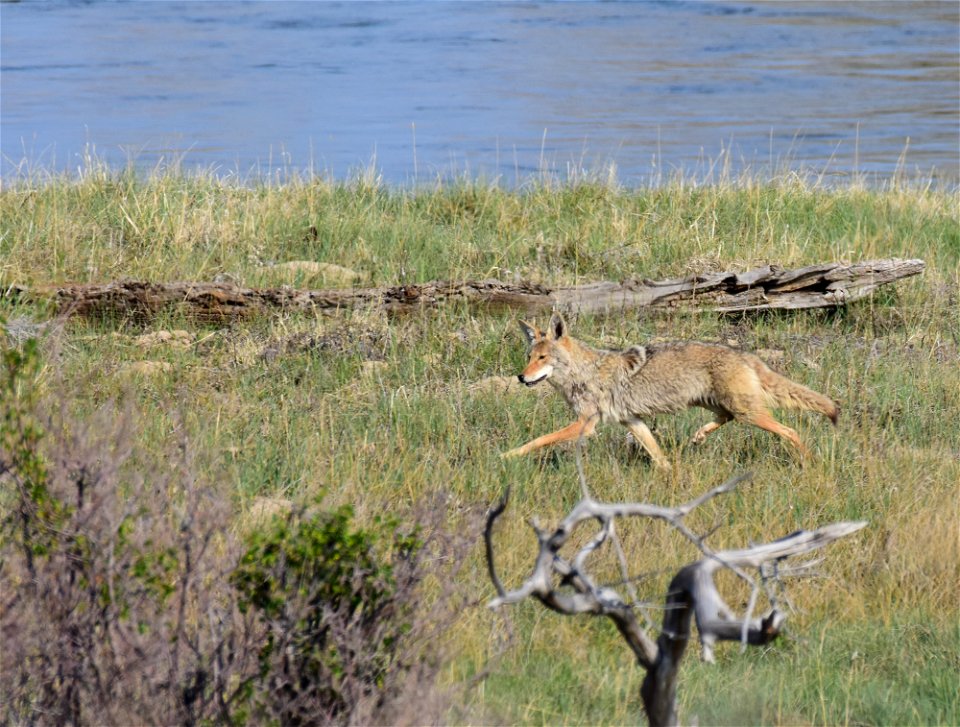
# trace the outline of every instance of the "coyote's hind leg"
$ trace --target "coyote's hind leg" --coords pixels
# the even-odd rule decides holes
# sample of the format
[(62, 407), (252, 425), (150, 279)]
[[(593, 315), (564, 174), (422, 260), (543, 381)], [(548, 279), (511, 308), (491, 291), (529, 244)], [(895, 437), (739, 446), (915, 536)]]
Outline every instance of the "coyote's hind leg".
[(774, 433), (791, 443), (801, 455), (805, 458), (810, 456), (810, 452), (802, 443), (797, 432), (791, 428), (784, 425), (774, 419), (772, 415), (764, 411), (759, 412), (752, 412), (742, 417), (741, 420), (757, 427)]

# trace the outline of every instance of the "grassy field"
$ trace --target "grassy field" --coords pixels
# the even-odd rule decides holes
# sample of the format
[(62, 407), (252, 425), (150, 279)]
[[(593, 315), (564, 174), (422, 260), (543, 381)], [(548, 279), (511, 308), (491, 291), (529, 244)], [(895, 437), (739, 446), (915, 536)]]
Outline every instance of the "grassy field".
[[(792, 178), (769, 183), (742, 180), (706, 187), (679, 180), (657, 189), (623, 190), (601, 183), (537, 184), (516, 190), (469, 181), (413, 190), (387, 189), (370, 180), (342, 184), (313, 180), (241, 186), (210, 177), (163, 174), (147, 179), (92, 168), (78, 178), (38, 178), (7, 185), (0, 193), (0, 285), (140, 279), (155, 281), (227, 279), (249, 285), (329, 286), (332, 273), (295, 271), (276, 264), (304, 260), (345, 265), (361, 284), (492, 277), (568, 283), (633, 276), (655, 278), (774, 262), (786, 266), (887, 257), (923, 257), (927, 272), (839, 311), (729, 317), (667, 311), (570, 318), (574, 335), (610, 348), (658, 337), (712, 340), (766, 352), (776, 369), (838, 400), (843, 409), (838, 430), (814, 416), (783, 412), (817, 456), (802, 469), (779, 440), (758, 430), (730, 424), (697, 449), (684, 442), (710, 415), (700, 410), (656, 420), (656, 433), (675, 469), (665, 475), (625, 447), (623, 431), (609, 426), (586, 448), (586, 474), (597, 499), (678, 504), (747, 468), (757, 473), (753, 483), (697, 512), (693, 524), (703, 532), (721, 523), (710, 543), (730, 548), (842, 519), (869, 520), (869, 528), (827, 550), (821, 578), (792, 583), (791, 637), (762, 650), (723, 646), (713, 667), (688, 657), (680, 686), (681, 718), (701, 724), (958, 724), (960, 433), (960, 221), (955, 192), (907, 187), (822, 189)], [(562, 400), (537, 389), (504, 392), (486, 378), (516, 375), (526, 357), (515, 317), (450, 307), (401, 319), (361, 311), (334, 316), (278, 314), (222, 328), (200, 327), (172, 316), (143, 329), (123, 320), (70, 320), (44, 364), (42, 386), (69, 391), (69, 405), (81, 416), (114, 397), (129, 397), (139, 414), (141, 447), (161, 452), (172, 437), (187, 434), (203, 477), (229, 486), (238, 519), (265, 498), (352, 503), (361, 522), (443, 490), (464, 506), (489, 503), (510, 483), (514, 494), (498, 535), (501, 576), (512, 585), (527, 574), (533, 552), (528, 517), (554, 523), (580, 496), (570, 449), (503, 463), (498, 454), (570, 421)], [(491, 675), (468, 693), (450, 720), (534, 724), (615, 724), (640, 721), (639, 672), (610, 623), (559, 617), (530, 602), (509, 610), (515, 639), (493, 664), (504, 622), (481, 605), (492, 594), (479, 549), (464, 574), (479, 599), (450, 636), (457, 648), (447, 676), (452, 684), (490, 666)], [(632, 573), (654, 572), (637, 585), (643, 599), (660, 602), (672, 568), (697, 557), (692, 547), (661, 525), (634, 522), (621, 533)], [(40, 306), (0, 304), (7, 319), (45, 319)], [(166, 342), (141, 337), (159, 330), (186, 332)], [(729, 579), (729, 603), (739, 606), (747, 596)], [(596, 568), (613, 579), (613, 560)]]

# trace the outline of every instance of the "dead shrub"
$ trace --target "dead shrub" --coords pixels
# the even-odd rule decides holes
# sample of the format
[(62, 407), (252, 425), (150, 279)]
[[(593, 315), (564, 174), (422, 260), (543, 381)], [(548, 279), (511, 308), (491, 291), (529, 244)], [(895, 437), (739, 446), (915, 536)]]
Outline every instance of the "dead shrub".
[[(37, 347), (29, 341), (21, 347), (3, 349), (0, 388), (0, 583), (0, 629), (4, 645), (0, 658), (0, 721), (19, 724), (180, 724), (278, 721), (286, 724), (440, 722), (449, 709), (451, 693), (438, 689), (437, 678), (444, 662), (443, 635), (465, 603), (453, 577), (476, 538), (449, 533), (443, 508), (432, 502), (402, 518), (359, 529), (348, 510), (296, 509), (239, 538), (232, 535), (230, 502), (216, 486), (202, 484), (193, 472), (188, 441), (173, 442), (162, 460), (150, 461), (136, 446), (136, 417), (130, 409), (110, 404), (85, 421), (54, 414), (35, 394)], [(73, 409), (66, 397), (59, 397), (59, 413)]]

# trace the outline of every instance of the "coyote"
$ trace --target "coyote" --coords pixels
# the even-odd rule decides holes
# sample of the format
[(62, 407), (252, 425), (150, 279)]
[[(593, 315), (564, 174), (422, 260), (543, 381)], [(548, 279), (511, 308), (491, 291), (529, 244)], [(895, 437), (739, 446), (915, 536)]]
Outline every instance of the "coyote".
[(578, 417), (572, 424), (504, 453), (503, 457), (519, 456), (548, 445), (590, 436), (599, 421), (614, 421), (625, 425), (659, 468), (671, 468), (644, 419), (654, 414), (677, 412), (696, 405), (714, 412), (716, 420), (701, 427), (690, 440), (696, 445), (728, 421), (735, 419), (772, 432), (789, 441), (803, 456), (809, 454), (794, 430), (775, 421), (769, 410), (770, 405), (821, 412), (836, 425), (840, 408), (834, 401), (776, 373), (755, 356), (718, 345), (695, 342), (681, 342), (638, 345), (619, 351), (593, 349), (568, 335), (565, 320), (558, 314), (553, 314), (546, 333), (523, 321), (519, 322), (530, 346), (529, 362), (517, 379), (528, 387), (545, 380), (561, 392)]

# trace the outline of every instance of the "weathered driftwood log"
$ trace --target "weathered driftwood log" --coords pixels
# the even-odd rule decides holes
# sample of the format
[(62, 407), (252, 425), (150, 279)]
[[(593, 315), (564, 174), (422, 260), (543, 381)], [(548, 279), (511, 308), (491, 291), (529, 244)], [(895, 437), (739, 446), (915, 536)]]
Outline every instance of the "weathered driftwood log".
[[(750, 474), (737, 476), (690, 502), (675, 508), (639, 503), (605, 504), (593, 500), (584, 488), (584, 497), (551, 533), (534, 527), (539, 546), (532, 574), (516, 590), (506, 591), (499, 577), (494, 563), (493, 526), (506, 507), (507, 495), (489, 511), (484, 535), (489, 573), (498, 595), (489, 605), (493, 609), (534, 597), (551, 610), (565, 615), (588, 614), (610, 617), (646, 674), (640, 692), (650, 725), (677, 725), (676, 694), (679, 666), (690, 637), (692, 619), (696, 619), (704, 660), (713, 662), (713, 644), (718, 640), (740, 640), (745, 646), (767, 644), (778, 636), (786, 616), (777, 608), (777, 594), (769, 587), (783, 576), (806, 573), (814, 563), (805, 563), (791, 568), (780, 564), (787, 558), (815, 550), (861, 529), (866, 522), (840, 522), (811, 531), (799, 531), (772, 542), (737, 550), (713, 551), (682, 522), (686, 514), (713, 497), (732, 490)], [(705, 557), (680, 569), (669, 585), (661, 632), (655, 640), (636, 616), (642, 605), (625, 600), (612, 586), (598, 584), (586, 569), (586, 558), (609, 540), (616, 542), (613, 524), (616, 518), (647, 517), (666, 521), (697, 546)], [(714, 573), (726, 567), (748, 582), (752, 589), (747, 612), (739, 618), (722, 598), (714, 582)], [(559, 554), (578, 526), (588, 521), (598, 521), (599, 532), (570, 559)], [(761, 619), (752, 616), (760, 590), (766, 590), (772, 609)], [(622, 559), (623, 583), (629, 590), (631, 581)], [(756, 569), (758, 576), (748, 574), (746, 569)]]
[(471, 281), (440, 281), (387, 287), (315, 290), (284, 288), (255, 289), (224, 283), (185, 282), (161, 283), (122, 281), (104, 284), (81, 284), (35, 287), (11, 286), (1, 293), (8, 298), (52, 299), (64, 315), (115, 315), (145, 320), (172, 309), (202, 321), (227, 321), (272, 309), (331, 310), (373, 306), (396, 312), (412, 311), (458, 301), (496, 309), (514, 309), (529, 313), (558, 309), (571, 312), (608, 312), (645, 307), (666, 308), (692, 308), (722, 312), (833, 307), (862, 298), (881, 285), (921, 273), (925, 265), (922, 260), (891, 259), (850, 264), (828, 263), (793, 269), (766, 266), (742, 273), (718, 272), (660, 281), (630, 280), (551, 288), (533, 282)]

